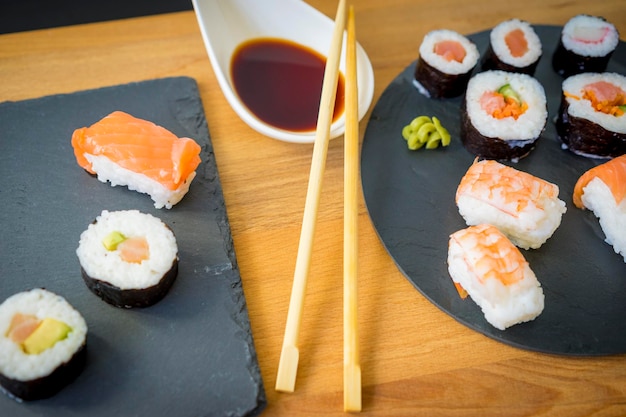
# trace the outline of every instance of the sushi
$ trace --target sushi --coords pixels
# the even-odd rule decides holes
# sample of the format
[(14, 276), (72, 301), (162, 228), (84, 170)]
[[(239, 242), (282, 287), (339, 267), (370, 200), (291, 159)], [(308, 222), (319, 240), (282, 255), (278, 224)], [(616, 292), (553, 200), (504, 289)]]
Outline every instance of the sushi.
[(575, 185), (573, 195), (573, 202), (576, 207), (592, 211), (599, 220), (600, 225), (605, 235), (605, 241), (612, 246), (616, 253), (622, 255), (626, 263), (626, 155), (623, 155), (595, 167), (585, 172), (578, 180)]
[(552, 66), (557, 73), (565, 77), (585, 72), (604, 72), (611, 57), (619, 42), (619, 34), (614, 25), (602, 17), (580, 14), (572, 18), (564, 25), (559, 42), (552, 57)]
[(517, 19), (512, 19), (500, 23), (491, 30), (489, 47), (484, 55), (481, 66), (481, 70), (500, 70), (512, 72), (520, 72), (533, 76), (542, 54), (542, 44), (540, 39), (532, 27), (528, 22)]
[(179, 138), (171, 132), (149, 121), (137, 118), (125, 112), (115, 111), (89, 127), (77, 128), (73, 133), (71, 141), (78, 165), (91, 174), (96, 175), (101, 182), (109, 182), (113, 186), (121, 185), (133, 190), (150, 195), (156, 208), (170, 208), (181, 200), (188, 191), (191, 183), (197, 173), (195, 171), (201, 161), (199, 155), (202, 148), (191, 138)]
[(417, 61), (413, 81), (415, 86), (420, 92), (428, 97), (437, 98), (451, 98), (463, 95), (472, 71), (475, 67), (479, 58), (479, 53), (475, 44), (466, 37), (456, 32), (445, 29), (431, 31), (425, 35), (419, 49), (419, 57)]
[(480, 224), (457, 231), (450, 236), (447, 261), (449, 273), (460, 295), (464, 298), (468, 295), (481, 309), (487, 322), (496, 328), (502, 330), (517, 324), (533, 320), (541, 314), (544, 308), (544, 294), (538, 279), (517, 247), (510, 242), (497, 228), (488, 224)]
[(585, 73), (569, 77), (563, 81), (561, 102), (556, 119), (556, 127), (557, 135), (562, 142), (564, 147), (577, 154), (588, 157), (599, 158), (610, 158), (626, 154), (626, 77), (616, 73)]
[(516, 245), (525, 249), (537, 249), (549, 239), (560, 225), (562, 216), (566, 211), (566, 203), (558, 198), (559, 189), (557, 185), (527, 173), (505, 165), (493, 160), (480, 160), (473, 163), (462, 178), (456, 191), (455, 200), (461, 215), (469, 226), (485, 223), (493, 224)]
[(480, 73), (472, 77), (468, 84), (465, 98), (461, 104), (461, 140), (465, 148), (474, 155), (489, 159), (517, 161), (530, 153), (546, 127), (548, 114), (546, 96), (543, 86), (532, 76), (520, 73), (514, 73), (498, 70), (493, 70)]
[(0, 385), (9, 396), (19, 401), (31, 401), (50, 397), (56, 394), (75, 379), (83, 370), (86, 360), (86, 349), (87, 325), (82, 315), (62, 297), (46, 289), (36, 288), (30, 290), (14, 294), (0, 304)]
[(76, 252), (80, 263), (82, 276), (85, 283), (92, 292), (110, 304), (121, 308), (147, 307), (161, 300), (169, 291), (177, 276), (179, 259), (176, 239), (171, 229), (159, 219), (149, 214), (133, 210), (108, 211), (104, 209), (93, 223), (81, 234), (78, 248)]

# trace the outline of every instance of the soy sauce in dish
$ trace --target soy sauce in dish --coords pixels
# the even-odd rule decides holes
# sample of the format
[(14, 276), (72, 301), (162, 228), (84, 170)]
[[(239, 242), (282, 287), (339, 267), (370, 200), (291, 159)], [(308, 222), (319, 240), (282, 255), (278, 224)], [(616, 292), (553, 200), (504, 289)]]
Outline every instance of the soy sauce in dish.
[[(281, 129), (297, 132), (315, 131), (317, 122), (326, 58), (312, 49), (288, 40), (276, 38), (260, 38), (245, 42), (238, 46), (233, 55), (231, 62), (231, 75), (235, 90), (248, 109), (261, 120), (268, 124)], [(343, 112), (344, 104), (344, 78), (340, 72), (337, 87), (337, 92), (333, 116), (333, 121), (337, 120)]]

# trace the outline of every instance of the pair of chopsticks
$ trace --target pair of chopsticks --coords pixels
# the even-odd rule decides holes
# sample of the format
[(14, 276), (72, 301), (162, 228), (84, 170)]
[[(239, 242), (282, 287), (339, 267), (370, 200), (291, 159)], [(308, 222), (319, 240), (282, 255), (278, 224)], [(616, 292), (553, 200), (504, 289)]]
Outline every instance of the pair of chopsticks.
[[(279, 391), (294, 392), (299, 355), (299, 351), (297, 345), (307, 278), (310, 266), (313, 238), (329, 139), (337, 86), (344, 29), (346, 25), (346, 11), (345, 0), (339, 0), (331, 46), (326, 63), (311, 166), (300, 239), (295, 268), (293, 284), (275, 389)], [(353, 5), (349, 8), (347, 32), (345, 93), (344, 176), (344, 310), (344, 411), (361, 411), (361, 374), (358, 350), (356, 277), (357, 271), (358, 169), (358, 98), (356, 66), (356, 38)]]

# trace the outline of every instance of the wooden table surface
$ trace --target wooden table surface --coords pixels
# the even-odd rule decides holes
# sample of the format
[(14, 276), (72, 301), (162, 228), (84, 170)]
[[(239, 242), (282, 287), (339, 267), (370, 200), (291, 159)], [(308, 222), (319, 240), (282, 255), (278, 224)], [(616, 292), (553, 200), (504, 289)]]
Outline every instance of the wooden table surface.
[[(343, 167), (343, 139), (332, 140), (329, 148), (299, 344), (301, 354), (295, 393), (277, 393), (274, 387), (292, 281), (313, 145), (296, 145), (273, 140), (256, 133), (241, 121), (225, 101), (210, 65), (193, 11), (11, 34), (0, 35), (0, 100), (18, 100), (168, 76), (189, 75), (198, 81), (217, 161), (268, 402), (264, 416), (343, 416), (342, 279)], [(385, 416), (626, 416), (626, 355), (587, 358), (550, 356), (509, 347), (468, 329), (430, 303), (403, 276), (379, 241), (360, 195), (359, 216), (359, 313), (363, 414)], [(372, 61), (376, 79), (374, 103), (396, 75), (417, 57), (417, 50), (426, 31), (444, 27), (468, 34), (487, 29), (508, 18), (516, 17), (538, 24), (563, 24), (572, 16), (583, 13), (605, 16), (626, 34), (626, 9), (623, 0), (529, 0), (517, 2), (450, 0), (359, 0), (356, 4), (357, 37)], [(309, 0), (310, 4), (332, 18), (336, 10), (336, 0)], [(361, 123), (361, 138), (370, 114)]]

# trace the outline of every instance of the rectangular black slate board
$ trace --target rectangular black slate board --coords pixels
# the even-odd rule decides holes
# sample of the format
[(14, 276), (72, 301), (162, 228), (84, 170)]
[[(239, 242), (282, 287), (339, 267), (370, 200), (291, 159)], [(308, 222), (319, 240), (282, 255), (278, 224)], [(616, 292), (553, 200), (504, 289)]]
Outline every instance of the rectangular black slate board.
[[(247, 416), (259, 414), (265, 407), (266, 399), (255, 350), (221, 187), (203, 108), (195, 80), (187, 77), (159, 79), (16, 102), (0, 102), (0, 302), (15, 293), (35, 287), (44, 287), (66, 298), (86, 319), (89, 329), (87, 341), (87, 365), (81, 375), (53, 398), (21, 404), (0, 394), (0, 415), (13, 417), (52, 415), (77, 416)], [(121, 110), (163, 126), (179, 136), (192, 137), (202, 146), (201, 163), (187, 195), (173, 209), (155, 209), (149, 196), (100, 182), (77, 165), (70, 142), (73, 129), (92, 124), (114, 110)], [(167, 296), (151, 308), (126, 310), (110, 306), (89, 291), (81, 279), (80, 268), (75, 252), (80, 234), (104, 210), (136, 209), (158, 216), (173, 229), (178, 241), (180, 261), (178, 277)]]

